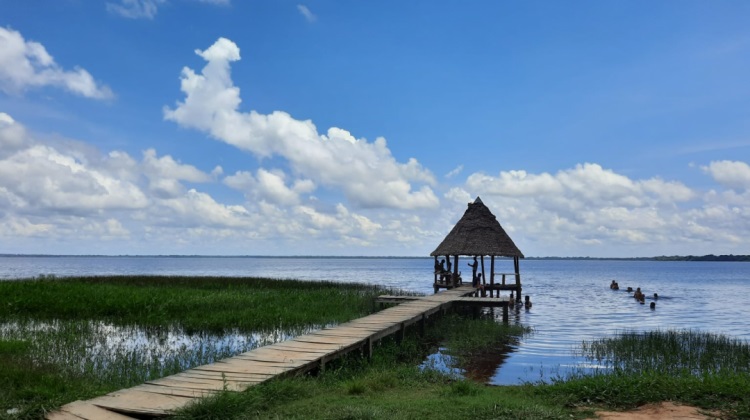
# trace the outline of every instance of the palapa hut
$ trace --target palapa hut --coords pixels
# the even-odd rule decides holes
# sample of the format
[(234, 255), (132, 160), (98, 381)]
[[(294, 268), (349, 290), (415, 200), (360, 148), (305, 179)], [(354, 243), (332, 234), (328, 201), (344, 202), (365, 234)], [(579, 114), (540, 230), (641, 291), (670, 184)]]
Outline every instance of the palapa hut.
[[(505, 231), (492, 213), (478, 196), (473, 203), (469, 203), (468, 208), (462, 217), (442, 242), (430, 255), (435, 257), (435, 266), (436, 270), (434, 288), (436, 293), (440, 288), (452, 288), (461, 283), (459, 264), (459, 256), (468, 256), (481, 258), (481, 273), (478, 268), (474, 268), (481, 276), (481, 285), (485, 291), (489, 290), (492, 297), (496, 292), (499, 298), (500, 290), (512, 290), (516, 292), (516, 299), (521, 301), (521, 282), (519, 268), (519, 258), (525, 257)], [(513, 257), (514, 273), (495, 273), (495, 257)], [(443, 271), (438, 261), (438, 256), (445, 256), (451, 269)], [(490, 257), (489, 285), (485, 276), (485, 255)], [(502, 275), (501, 282), (495, 283), (495, 274)], [(506, 282), (506, 275), (514, 279), (512, 283)], [(451, 265), (451, 255), (454, 259)]]

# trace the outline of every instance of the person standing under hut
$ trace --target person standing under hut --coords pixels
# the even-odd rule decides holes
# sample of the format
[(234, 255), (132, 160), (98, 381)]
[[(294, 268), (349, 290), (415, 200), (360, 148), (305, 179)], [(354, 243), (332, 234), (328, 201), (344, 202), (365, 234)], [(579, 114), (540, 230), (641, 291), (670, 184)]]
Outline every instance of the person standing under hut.
[(472, 268), (472, 279), (476, 278), (478, 266), (477, 256), (474, 256), (473, 259), (473, 263), (466, 264)]

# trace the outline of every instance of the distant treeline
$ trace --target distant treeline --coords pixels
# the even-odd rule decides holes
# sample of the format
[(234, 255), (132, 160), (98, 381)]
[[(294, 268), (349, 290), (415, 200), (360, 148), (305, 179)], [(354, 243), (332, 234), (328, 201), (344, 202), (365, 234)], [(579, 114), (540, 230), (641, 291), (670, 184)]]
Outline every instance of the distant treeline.
[(750, 255), (718, 255), (709, 254), (711, 255), (697, 256), (661, 256), (653, 258), (653, 260), (660, 261), (723, 261), (731, 262), (744, 261), (750, 261)]
[(685, 256), (668, 256), (646, 257), (619, 258), (575, 257), (532, 257), (526, 258), (532, 260), (611, 260), (634, 261), (705, 261), (709, 262), (713, 261), (724, 262), (750, 262), (750, 255), (720, 255), (708, 254), (710, 255), (696, 256), (691, 255)]

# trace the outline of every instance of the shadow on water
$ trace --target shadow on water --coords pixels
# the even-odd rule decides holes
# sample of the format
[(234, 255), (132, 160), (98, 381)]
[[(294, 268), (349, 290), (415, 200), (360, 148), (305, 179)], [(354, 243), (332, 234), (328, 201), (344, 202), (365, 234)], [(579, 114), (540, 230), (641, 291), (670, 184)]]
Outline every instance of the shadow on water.
[(493, 378), (506, 362), (510, 355), (517, 350), (521, 336), (530, 334), (530, 330), (525, 330), (519, 324), (521, 309), (511, 309), (509, 324), (502, 324), (502, 310), (498, 308), (486, 308), (480, 310), (475, 308), (459, 311), (460, 316), (489, 321), (499, 325), (515, 325), (520, 328), (514, 332), (507, 332), (499, 333), (485, 328), (477, 331), (477, 334), (485, 333), (487, 336), (471, 344), (460, 337), (450, 337), (440, 340), (436, 350), (427, 356), (420, 366), (423, 369), (432, 369), (458, 377), (472, 380), (481, 383), (491, 383)]

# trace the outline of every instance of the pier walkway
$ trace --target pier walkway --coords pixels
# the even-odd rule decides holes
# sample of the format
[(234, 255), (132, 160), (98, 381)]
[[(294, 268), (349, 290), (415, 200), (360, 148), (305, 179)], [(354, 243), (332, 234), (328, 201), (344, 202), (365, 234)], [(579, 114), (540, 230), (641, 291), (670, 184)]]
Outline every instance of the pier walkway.
[(373, 343), (391, 334), (398, 334), (401, 339), (407, 327), (415, 324), (424, 329), (426, 320), (435, 313), (444, 312), (455, 305), (499, 306), (504, 308), (504, 319), (507, 319), (507, 301), (495, 298), (465, 297), (476, 292), (471, 286), (461, 286), (426, 297), (383, 297), (381, 302), (399, 302), (397, 306), (390, 307), (376, 313), (332, 327), (319, 330), (282, 342), (262, 347), (210, 364), (196, 367), (180, 373), (151, 381), (89, 400), (71, 402), (46, 417), (51, 420), (109, 419), (122, 420), (134, 418), (168, 416), (170, 412), (183, 407), (197, 399), (212, 395), (223, 390), (242, 391), (252, 386), (278, 376), (302, 373), (316, 369), (325, 370), (325, 363), (352, 351), (361, 351), (368, 357), (372, 355)]

